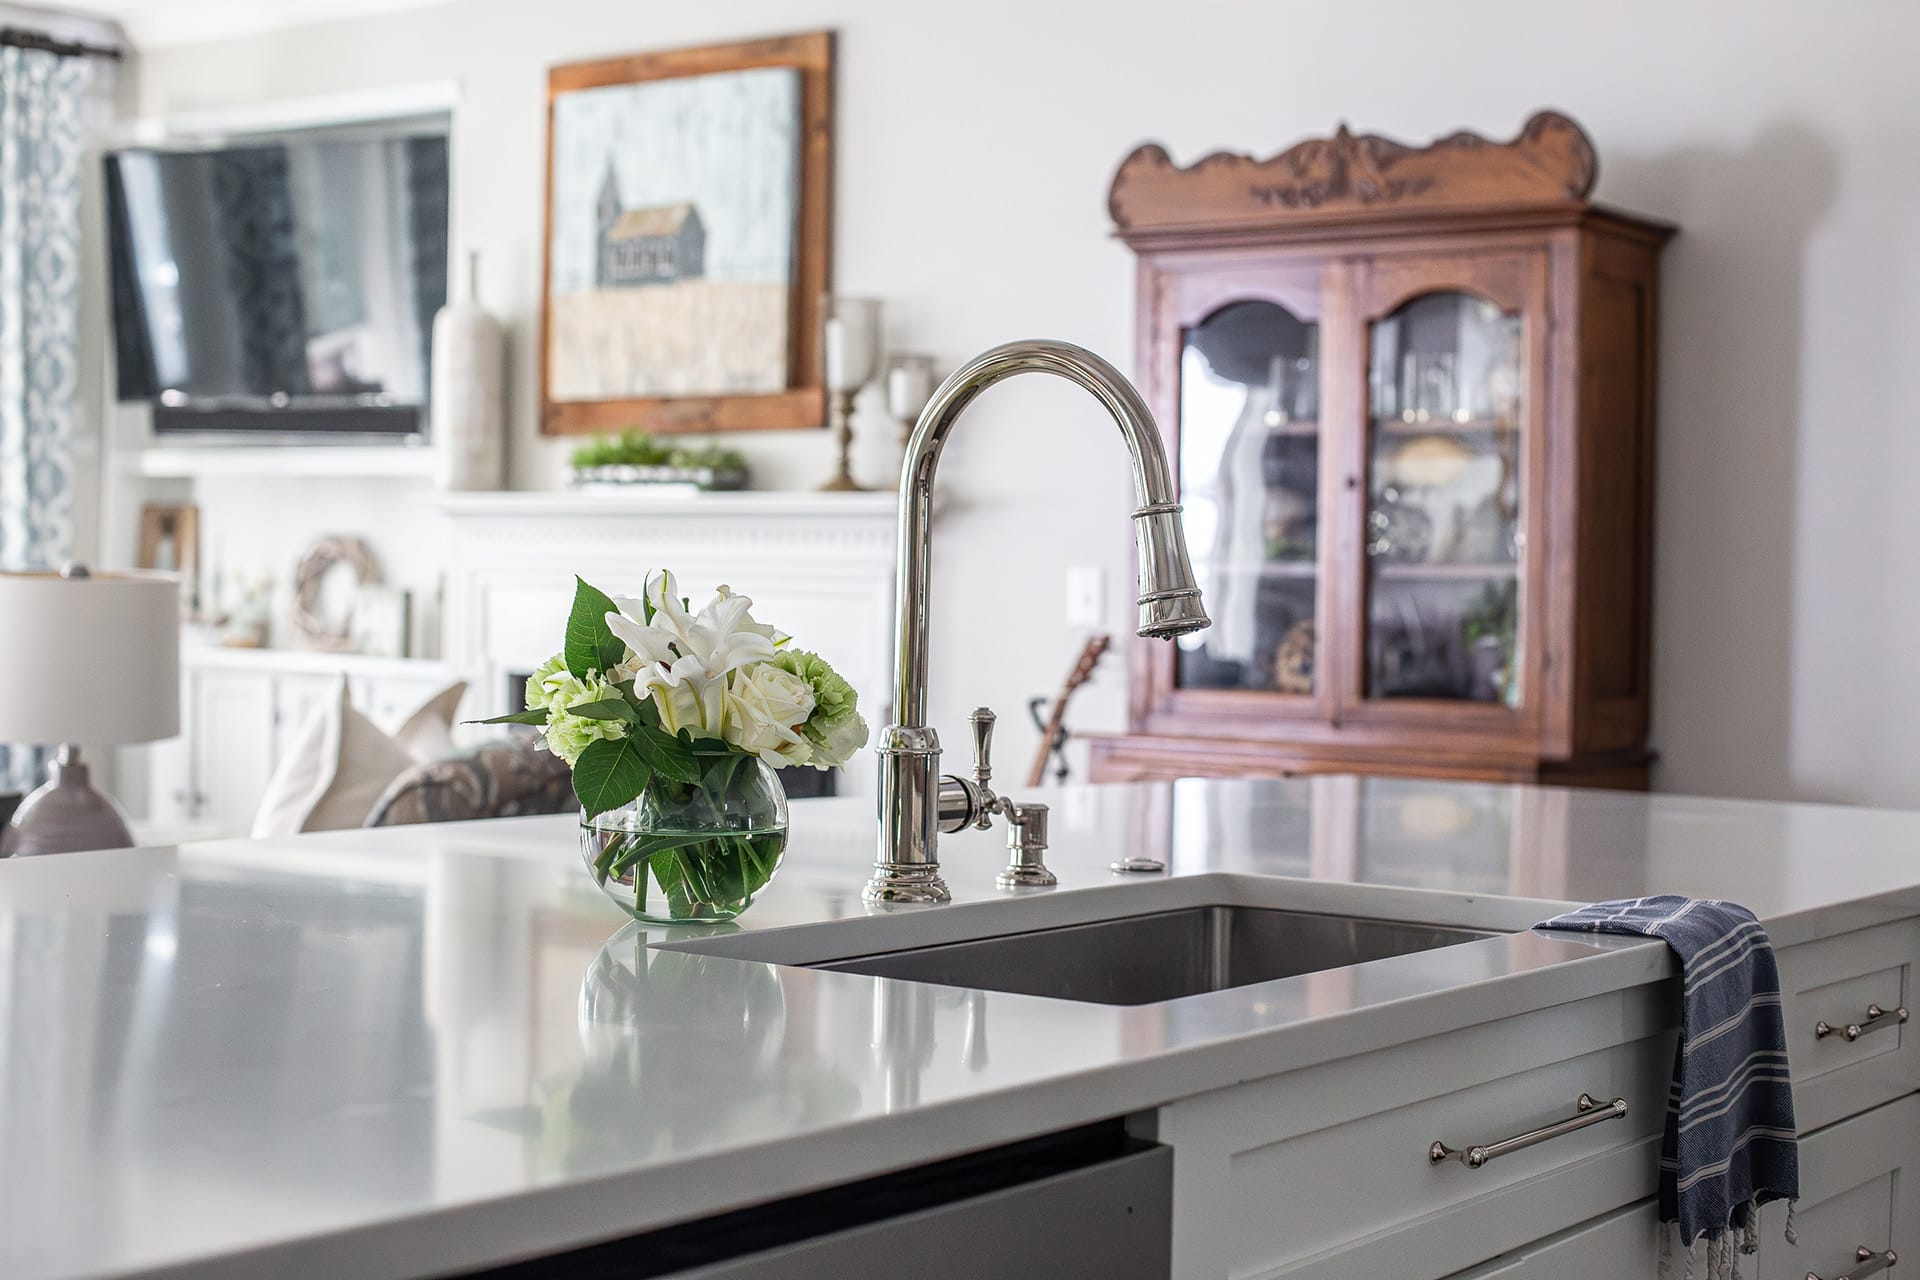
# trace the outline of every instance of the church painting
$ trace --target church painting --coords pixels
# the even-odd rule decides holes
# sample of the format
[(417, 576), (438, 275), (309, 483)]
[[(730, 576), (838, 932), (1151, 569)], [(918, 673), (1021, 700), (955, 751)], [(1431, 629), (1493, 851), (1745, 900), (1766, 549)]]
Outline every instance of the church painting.
[(559, 402), (779, 392), (787, 387), (800, 183), (800, 72), (787, 66), (758, 68), (609, 85), (556, 94), (553, 101), (547, 345), (548, 397)]

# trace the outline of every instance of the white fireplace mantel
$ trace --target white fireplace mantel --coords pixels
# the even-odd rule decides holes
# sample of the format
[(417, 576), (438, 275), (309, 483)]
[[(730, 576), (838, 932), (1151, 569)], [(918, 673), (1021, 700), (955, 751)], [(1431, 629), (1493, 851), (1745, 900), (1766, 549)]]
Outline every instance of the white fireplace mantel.
[[(795, 635), (796, 642), (827, 657), (857, 689), (869, 724), (887, 723), (891, 671), (890, 634), (896, 541), (896, 496), (890, 493), (825, 494), (798, 492), (667, 494), (644, 492), (499, 492), (441, 495), (437, 500), (450, 528), (443, 644), (445, 660), (473, 680), (475, 713), (489, 716), (507, 709), (512, 677), (529, 671), (559, 649), (575, 574), (613, 594), (637, 594), (648, 570), (672, 569), (696, 603), (722, 582), (755, 600), (755, 616)], [(847, 790), (870, 791), (872, 771), (855, 765), (846, 771)]]

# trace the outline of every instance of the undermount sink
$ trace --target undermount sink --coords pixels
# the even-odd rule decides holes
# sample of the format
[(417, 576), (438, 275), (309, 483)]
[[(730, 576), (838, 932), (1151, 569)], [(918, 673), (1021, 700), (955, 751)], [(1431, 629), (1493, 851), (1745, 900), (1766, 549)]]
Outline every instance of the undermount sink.
[(818, 962), (808, 967), (935, 984), (1114, 1005), (1149, 1004), (1491, 938), (1493, 933), (1453, 927), (1232, 905), (1205, 905)]

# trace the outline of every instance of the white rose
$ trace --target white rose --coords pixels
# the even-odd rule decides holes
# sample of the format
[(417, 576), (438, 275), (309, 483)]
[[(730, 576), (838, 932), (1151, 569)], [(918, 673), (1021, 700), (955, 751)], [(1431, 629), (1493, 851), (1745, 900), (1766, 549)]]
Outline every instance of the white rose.
[(755, 755), (777, 767), (808, 763), (814, 746), (800, 731), (813, 711), (813, 691), (807, 681), (772, 664), (760, 663), (733, 672), (727, 683), (722, 738), (735, 748)]

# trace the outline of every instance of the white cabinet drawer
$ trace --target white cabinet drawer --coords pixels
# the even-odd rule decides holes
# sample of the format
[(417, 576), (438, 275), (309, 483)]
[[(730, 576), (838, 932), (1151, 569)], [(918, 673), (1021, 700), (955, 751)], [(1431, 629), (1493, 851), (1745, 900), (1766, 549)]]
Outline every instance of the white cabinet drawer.
[[(1912, 1022), (1901, 1026), (1892, 1011), (1912, 1004), (1914, 971), (1920, 964), (1920, 921), (1903, 921), (1784, 949), (1779, 954), (1789, 1055), (1795, 1083), (1796, 1118), (1803, 1135), (1920, 1089), (1920, 1051)], [(1836, 1028), (1862, 1024), (1864, 1033), (1851, 1042), (1841, 1033), (1816, 1035), (1821, 1020)], [(1876, 1025), (1867, 1023), (1869, 1005), (1889, 1011)]]
[(1657, 1199), (1648, 1199), (1513, 1251), (1466, 1272), (1458, 1273), (1449, 1280), (1650, 1280), (1657, 1275), (1662, 1227), (1658, 1218)]
[[(1175, 1274), (1187, 1280), (1374, 1276), (1434, 1280), (1655, 1193), (1659, 1141), (1674, 1052), (1675, 988), (1665, 983), (1606, 995), (1234, 1087), (1172, 1105), (1159, 1112), (1156, 1137), (1176, 1150)], [(1628, 1100), (1628, 1113), (1490, 1160), (1480, 1168), (1428, 1159), (1436, 1139), (1455, 1149), (1491, 1143), (1573, 1117), (1579, 1095)]]
[[(1871, 1254), (1890, 1249), (1908, 1260), (1920, 1260), (1920, 1096), (1911, 1096), (1804, 1137), (1800, 1147), (1802, 1194), (1794, 1216), (1798, 1245), (1784, 1241), (1785, 1204), (1773, 1204), (1763, 1210), (1758, 1280), (1807, 1280), (1810, 1274), (1829, 1280), (1858, 1272), (1864, 1262), (1856, 1255), (1863, 1248)], [(1899, 1265), (1890, 1272), (1894, 1280), (1908, 1267)]]

